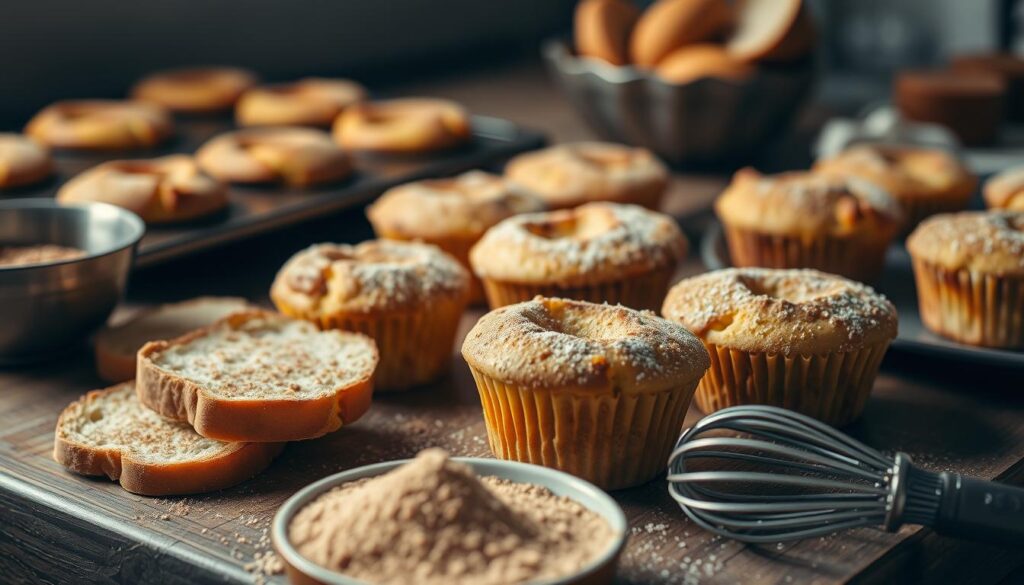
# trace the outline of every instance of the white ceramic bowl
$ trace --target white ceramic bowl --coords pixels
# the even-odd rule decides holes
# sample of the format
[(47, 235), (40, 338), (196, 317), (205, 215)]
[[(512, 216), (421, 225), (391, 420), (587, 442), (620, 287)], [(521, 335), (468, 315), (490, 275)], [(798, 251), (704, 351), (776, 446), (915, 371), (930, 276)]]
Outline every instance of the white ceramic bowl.
[[(571, 498), (604, 518), (616, 535), (609, 548), (579, 573), (552, 581), (536, 582), (531, 585), (608, 584), (613, 580), (618, 559), (626, 542), (627, 530), (626, 518), (617, 503), (603, 491), (586, 481), (556, 470), (530, 464), (490, 459), (456, 457), (452, 460), (469, 465), (479, 476), (494, 476), (516, 482), (542, 485), (557, 495)], [(288, 499), (277, 512), (273, 521), (271, 534), (274, 546), (284, 562), (289, 581), (297, 585), (315, 584), (322, 585), (365, 585), (365, 583), (322, 567), (301, 556), (288, 540), (288, 528), (294, 516), (299, 510), (325, 492), (340, 485), (364, 478), (382, 475), (412, 460), (398, 460), (361, 467), (329, 476), (307, 486)]]

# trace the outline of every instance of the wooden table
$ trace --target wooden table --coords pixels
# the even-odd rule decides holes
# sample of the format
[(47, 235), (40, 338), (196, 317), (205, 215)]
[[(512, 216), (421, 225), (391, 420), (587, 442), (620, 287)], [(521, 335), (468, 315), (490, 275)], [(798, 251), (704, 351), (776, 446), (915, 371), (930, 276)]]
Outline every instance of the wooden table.
[[(434, 385), (404, 394), (376, 396), (371, 412), (356, 424), (318, 440), (291, 444), (267, 472), (237, 487), (213, 494), (181, 498), (147, 498), (128, 494), (106, 480), (85, 479), (68, 473), (51, 460), (53, 429), (59, 410), (82, 393), (99, 385), (86, 348), (52, 364), (0, 372), (0, 583), (118, 582), (123, 583), (244, 583), (264, 581), (255, 562), (269, 550), (265, 531), (276, 508), (291, 494), (317, 478), (363, 464), (411, 456), (427, 446), (441, 446), (458, 455), (489, 456), (481, 410), (467, 369), (454, 350), (451, 374)], [(926, 582), (975, 583), (1024, 583), (1024, 549), (1010, 550), (943, 539), (926, 530), (908, 528), (892, 535), (866, 529), (788, 545), (747, 546), (712, 536), (687, 522), (668, 496), (664, 480), (613, 494), (626, 510), (632, 538), (621, 562), (620, 584)], [(1013, 482), (1024, 482), (1024, 403), (1018, 395), (1021, 379), (1008, 372), (979, 371), (890, 354), (863, 419), (849, 430), (866, 442), (887, 451), (904, 450), (928, 468), (953, 470)], [(127, 303), (114, 318), (122, 318), (140, 306), (206, 294), (234, 294), (267, 304), (267, 290), (276, 269), (296, 250), (315, 241), (358, 241), (371, 235), (359, 212), (350, 212), (135, 274)], [(455, 97), (480, 113), (502, 116), (551, 131), (556, 139), (576, 139), (587, 135), (536, 67), (528, 65), (417, 90)], [(677, 178), (666, 210), (682, 218), (689, 231), (700, 230), (701, 211), (726, 180), (720, 176)], [(481, 313), (473, 310), (462, 319), (463, 334)], [(692, 258), (681, 274), (703, 270)], [(701, 416), (691, 409), (688, 423)]]

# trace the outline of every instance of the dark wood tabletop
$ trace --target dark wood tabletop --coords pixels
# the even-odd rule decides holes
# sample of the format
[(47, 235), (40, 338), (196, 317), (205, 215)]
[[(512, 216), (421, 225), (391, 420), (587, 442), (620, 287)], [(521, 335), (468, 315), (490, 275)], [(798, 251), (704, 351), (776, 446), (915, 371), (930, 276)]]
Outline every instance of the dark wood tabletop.
[[(53, 428), (61, 408), (87, 390), (99, 387), (88, 346), (51, 363), (0, 371), (0, 583), (243, 583), (284, 581), (282, 576), (263, 577), (258, 566), (270, 547), (265, 532), (276, 509), (289, 495), (318, 478), (363, 464), (411, 456), (427, 446), (441, 446), (458, 455), (490, 456), (478, 398), (467, 368), (453, 347), (451, 373), (435, 384), (402, 394), (377, 394), (370, 412), (358, 422), (322, 439), (291, 444), (266, 472), (236, 487), (216, 493), (178, 498), (150, 498), (125, 493), (113, 482), (70, 475), (52, 460)], [(866, 529), (792, 544), (749, 546), (716, 537), (689, 523), (669, 498), (663, 477), (639, 488), (612, 493), (626, 511), (631, 532), (617, 581), (630, 584), (753, 583), (1024, 583), (1024, 551), (950, 540), (911, 526), (893, 535)], [(847, 430), (870, 445), (888, 452), (903, 450), (924, 466), (1024, 484), (1024, 390), (1020, 374), (891, 354), (886, 361), (863, 418)], [(113, 317), (121, 320), (143, 306), (202, 295), (240, 295), (267, 306), (267, 290), (277, 268), (295, 251), (315, 241), (358, 241), (372, 236), (360, 211), (352, 210), (133, 274), (127, 301)], [(537, 67), (515, 66), (410, 89), (410, 93), (430, 93), (459, 99), (477, 113), (502, 117), (549, 132), (555, 141), (590, 137)], [(708, 204), (727, 179), (722, 175), (677, 176), (665, 210), (679, 218), (694, 243)], [(679, 275), (703, 271), (694, 251)], [(478, 308), (463, 316), (463, 335), (481, 313)], [(692, 424), (701, 414), (692, 408), (687, 421)]]

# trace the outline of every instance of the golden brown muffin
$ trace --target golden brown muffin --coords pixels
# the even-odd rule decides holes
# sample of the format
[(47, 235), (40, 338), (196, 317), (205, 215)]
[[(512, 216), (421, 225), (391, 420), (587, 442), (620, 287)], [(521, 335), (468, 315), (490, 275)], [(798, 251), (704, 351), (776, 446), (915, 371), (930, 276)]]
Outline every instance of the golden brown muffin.
[(924, 221), (907, 239), (907, 247), (913, 262), (921, 319), (928, 328), (938, 334), (962, 343), (992, 347), (1018, 349), (1024, 347), (1024, 212), (990, 211), (938, 215)]
[(57, 200), (63, 202), (104, 202), (122, 207), (135, 213), (148, 223), (165, 223), (191, 220), (214, 214), (228, 206), (227, 186), (202, 172), (192, 156), (184, 155), (172, 155), (148, 160), (122, 160), (108, 161), (81, 173), (65, 183), (57, 193)]
[(684, 329), (649, 312), (571, 300), (538, 297), (533, 300), (497, 309), (482, 317), (467, 336), (461, 351), (470, 367), (479, 390), (492, 452), (498, 457), (548, 466), (577, 475), (605, 489), (619, 489), (645, 483), (662, 472), (698, 382), (709, 366), (708, 356), (698, 339)]
[(630, 52), (633, 63), (640, 67), (653, 68), (666, 56), (682, 46), (719, 40), (731, 29), (735, 20), (734, 7), (726, 0), (658, 0), (643, 12), (633, 31), (630, 41)]
[(747, 62), (758, 61), (781, 62), (797, 60), (806, 56), (814, 49), (815, 37), (813, 23), (803, 0), (738, 0), (735, 7), (737, 22), (734, 30), (726, 44), (727, 51), (736, 58)]
[(601, 201), (636, 204), (657, 210), (668, 185), (668, 172), (664, 164), (647, 149), (602, 142), (579, 142), (558, 145), (518, 155), (509, 161), (505, 168), (505, 176), (541, 197), (552, 209), (571, 208), (588, 202)]
[(590, 203), (574, 209), (521, 215), (509, 218), (491, 228), (471, 251), (470, 262), (474, 272), (482, 281), (489, 304), (493, 308), (528, 300), (538, 295), (571, 298), (596, 302), (617, 303), (638, 309), (657, 309), (678, 265), (687, 254), (687, 241), (672, 217), (635, 206), (606, 203)]
[(448, 369), (455, 336), (462, 313), (469, 301), (470, 281), (468, 272), (453, 258), (432, 245), (388, 240), (372, 240), (357, 245), (319, 244), (297, 253), (279, 271), (270, 292), (273, 302), (282, 313), (316, 323), (323, 329), (338, 329), (363, 333), (376, 340), (380, 355), (375, 384), (379, 391), (402, 390), (431, 381)]
[(991, 210), (1024, 211), (1024, 167), (1017, 166), (1007, 169), (991, 177), (984, 185), (983, 194), (986, 205)]
[(734, 58), (720, 46), (708, 44), (686, 46), (672, 52), (659, 63), (655, 70), (657, 75), (670, 83), (683, 84), (707, 77), (737, 81), (748, 79), (756, 72), (752, 65)]
[(952, 70), (958, 72), (984, 72), (996, 74), (1003, 79), (1007, 91), (1005, 105), (1008, 119), (1015, 122), (1024, 121), (1024, 59), (1016, 55), (1008, 53), (977, 53), (954, 56), (950, 64)]
[(149, 103), (134, 101), (100, 100), (69, 100), (57, 102), (43, 109), (30, 120), (25, 129), (27, 135), (42, 144), (56, 148), (100, 150), (119, 150), (151, 148), (163, 142), (173, 134), (173, 124), (170, 113), (163, 107)]
[(881, 274), (887, 248), (903, 224), (898, 202), (874, 183), (851, 177), (833, 177), (807, 172), (794, 172), (765, 176), (751, 169), (742, 169), (715, 203), (715, 212), (723, 225), (732, 263), (740, 267), (791, 268), (812, 268), (869, 282)]
[(326, 132), (309, 128), (293, 127), (267, 127), (244, 129), (219, 135), (204, 144), (196, 153), (196, 159), (204, 171), (221, 180), (236, 183), (258, 183), (279, 182), (300, 186), (306, 186), (339, 181), (349, 176), (353, 170), (350, 157), (334, 143)]
[(14, 133), (0, 133), (0, 189), (15, 188), (39, 183), (49, 177), (53, 172), (53, 161), (49, 150), (23, 135)]
[[(372, 205), (367, 208), (367, 216), (377, 236), (388, 239), (421, 241), (435, 245), (454, 257), (469, 270), (469, 251), (488, 228), (509, 217), (523, 213), (543, 211), (547, 207), (543, 201), (499, 176), (481, 171), (471, 171), (452, 178), (422, 180), (398, 186), (386, 192)], [(471, 301), (476, 302), (485, 299), (479, 279), (473, 278)]]
[(1004, 119), (1006, 84), (1001, 77), (993, 73), (970, 71), (906, 71), (897, 76), (894, 89), (894, 101), (903, 116), (910, 120), (939, 124), (948, 128), (966, 145), (985, 145), (995, 142)]
[(661, 311), (666, 318), (681, 324), (701, 338), (711, 357), (711, 367), (697, 389), (696, 402), (705, 414), (734, 405), (767, 404), (795, 410), (834, 425), (848, 424), (862, 413), (885, 352), (897, 333), (898, 321), (894, 306), (871, 288), (841, 277), (812, 270), (786, 270), (748, 268), (721, 270), (686, 279), (671, 288)]
[(366, 90), (358, 83), (344, 79), (328, 79), (311, 77), (288, 83), (253, 88), (243, 94), (236, 107), (236, 122), (242, 126), (306, 126), (329, 127), (340, 113), (350, 106), (366, 99)]
[(241, 95), (257, 83), (257, 76), (248, 70), (232, 67), (190, 67), (157, 72), (140, 79), (130, 91), (133, 99), (157, 104), (175, 112), (203, 114), (225, 111), (233, 107)]
[(582, 0), (577, 4), (574, 21), (574, 35), (576, 50), (579, 55), (599, 59), (618, 66), (625, 65), (629, 62), (628, 48), (630, 34), (640, 14), (639, 9), (629, 0)]
[(462, 106), (452, 101), (432, 98), (403, 98), (384, 101), (362, 103), (347, 109), (336, 120), (333, 127), (333, 135), (336, 142), (344, 148), (368, 153), (391, 154), (410, 154), (436, 151), (455, 147), (467, 142), (471, 136), (470, 117)]
[(931, 148), (872, 145), (859, 145), (850, 148), (831, 158), (818, 161), (813, 170), (824, 175), (857, 177), (873, 182), (883, 188), (899, 202), (904, 216), (904, 231), (908, 233), (925, 217), (938, 213), (962, 210), (966, 208), (977, 186), (977, 178), (956, 157), (944, 150)]

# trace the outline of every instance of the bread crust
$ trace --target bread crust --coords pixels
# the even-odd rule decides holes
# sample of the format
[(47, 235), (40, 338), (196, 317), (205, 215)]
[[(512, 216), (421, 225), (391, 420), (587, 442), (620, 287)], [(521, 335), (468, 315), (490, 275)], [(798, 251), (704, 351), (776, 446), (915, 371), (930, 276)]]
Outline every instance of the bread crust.
[[(202, 386), (153, 364), (151, 356), (174, 345), (185, 344), (207, 335), (222, 322), (238, 323), (267, 316), (269, 312), (256, 310), (232, 315), (208, 327), (204, 327), (173, 340), (148, 342), (138, 352), (136, 391), (141, 402), (162, 416), (175, 420), (186, 421), (203, 437), (234, 442), (276, 442), (317, 438), (355, 421), (369, 409), (373, 391), (373, 371), (347, 385), (335, 389), (334, 394), (306, 400), (292, 399), (261, 400), (257, 399), (226, 399), (215, 395)], [(372, 347), (374, 365), (380, 360), (375, 343)]]
[[(103, 448), (84, 444), (64, 436), (62, 430), (65, 420), (71, 413), (66, 409), (60, 416), (57, 423), (53, 456), (57, 462), (75, 473), (92, 476), (105, 476), (120, 483), (122, 488), (133, 493), (150, 496), (180, 495), (213, 491), (226, 488), (251, 478), (267, 467), (284, 448), (284, 443), (242, 443), (234, 445), (212, 457), (190, 461), (165, 464), (144, 462), (132, 457), (131, 451), (118, 447)], [(108, 388), (89, 392), (82, 400), (94, 400), (107, 393), (121, 391), (123, 387), (132, 383), (128, 382)]]

